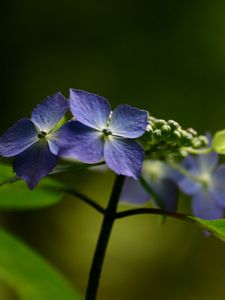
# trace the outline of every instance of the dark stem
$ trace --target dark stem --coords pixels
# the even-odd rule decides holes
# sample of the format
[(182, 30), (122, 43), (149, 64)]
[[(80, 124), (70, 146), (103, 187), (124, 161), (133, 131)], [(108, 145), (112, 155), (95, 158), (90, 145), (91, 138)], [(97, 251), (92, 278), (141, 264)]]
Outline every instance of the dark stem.
[(65, 186), (60, 187), (56, 187), (49, 185), (45, 185), (44, 187), (45, 191), (46, 189), (49, 190), (58, 191), (78, 198), (99, 212), (103, 214), (105, 214), (105, 208), (104, 208), (99, 204), (87, 196), (78, 191), (73, 188), (69, 187), (63, 187)]
[(103, 214), (105, 214), (105, 209), (103, 207), (93, 200), (85, 195), (71, 188), (67, 188), (67, 187), (63, 189), (62, 188), (62, 193), (63, 192), (76, 197), (78, 198), (87, 204), (92, 207), (99, 212)]
[(114, 222), (116, 218), (116, 212), (119, 200), (123, 185), (125, 177), (120, 175), (117, 175), (112, 191), (108, 205), (106, 209), (102, 224), (101, 229), (98, 240), (93, 259), (91, 269), (90, 271), (86, 295), (86, 300), (95, 300), (96, 298), (103, 264), (108, 243)]
[(169, 211), (163, 210), (164, 209), (148, 208), (139, 208), (135, 209), (132, 209), (116, 213), (116, 219), (119, 219), (124, 218), (130, 216), (138, 215), (147, 214), (161, 215), (170, 217), (182, 220), (189, 220), (188, 216), (186, 214)]

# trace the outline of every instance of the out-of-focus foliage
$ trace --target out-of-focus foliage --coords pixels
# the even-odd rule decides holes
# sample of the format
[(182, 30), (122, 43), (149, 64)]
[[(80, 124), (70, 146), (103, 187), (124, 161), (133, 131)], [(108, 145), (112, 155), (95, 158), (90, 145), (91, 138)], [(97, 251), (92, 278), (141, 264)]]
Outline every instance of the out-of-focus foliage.
[(11, 235), (2, 229), (0, 231), (0, 276), (18, 295), (20, 300), (38, 300), (51, 299), (60, 300), (65, 299), (72, 300), (76, 300), (80, 299), (76, 293), (72, 289), (63, 277), (58, 273), (46, 262), (38, 255)]
[(213, 150), (220, 154), (225, 154), (225, 130), (220, 131), (216, 132), (216, 133), (212, 141), (212, 146)]
[(11, 209), (16, 210), (22, 210), (40, 208), (48, 206), (56, 203), (62, 199), (62, 192), (56, 189), (61, 186), (54, 181), (48, 178), (44, 179), (34, 191), (29, 190), (24, 181), (20, 180), (10, 183), (10, 177), (12, 181), (16, 180), (15, 175), (12, 171), (12, 167), (0, 164), (0, 210), (7, 210)]

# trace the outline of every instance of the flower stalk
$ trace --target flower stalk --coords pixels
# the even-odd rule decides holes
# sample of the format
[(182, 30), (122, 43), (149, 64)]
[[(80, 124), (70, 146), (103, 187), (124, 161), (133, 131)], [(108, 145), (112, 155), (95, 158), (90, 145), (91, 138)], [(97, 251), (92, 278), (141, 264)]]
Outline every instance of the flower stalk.
[(116, 212), (120, 197), (125, 178), (125, 177), (117, 174), (108, 205), (106, 209), (101, 228), (97, 244), (92, 262), (92, 265), (90, 270), (88, 283), (86, 295), (86, 300), (96, 300), (97, 294), (100, 278), (106, 252), (107, 247), (113, 226), (114, 222), (116, 218)]

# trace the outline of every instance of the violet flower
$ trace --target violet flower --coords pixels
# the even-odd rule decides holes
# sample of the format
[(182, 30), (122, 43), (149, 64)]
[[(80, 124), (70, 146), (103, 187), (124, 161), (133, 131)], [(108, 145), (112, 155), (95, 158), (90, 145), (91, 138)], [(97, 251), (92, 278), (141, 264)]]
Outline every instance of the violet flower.
[(33, 189), (42, 178), (51, 172), (57, 163), (58, 146), (57, 141), (57, 132), (51, 131), (64, 115), (68, 108), (68, 103), (64, 96), (59, 92), (51, 96), (46, 98), (44, 102), (40, 104), (33, 110), (31, 118), (32, 119), (24, 118), (18, 121), (3, 134), (0, 138), (0, 154), (4, 157), (15, 157), (13, 164), (13, 168), (17, 176), (25, 180), (27, 183), (30, 189)]
[(194, 215), (201, 218), (208, 219), (219, 219), (223, 218), (224, 213), (225, 201), (225, 164), (218, 166), (218, 154), (213, 152), (209, 154), (203, 155), (198, 155), (197, 157), (189, 156), (183, 160), (183, 166), (190, 174), (190, 176), (183, 177), (179, 184), (182, 191), (186, 194), (192, 196), (192, 207)]
[[(161, 202), (161, 207), (167, 210), (172, 211), (176, 211), (177, 207), (178, 195), (178, 187), (177, 182), (181, 176), (180, 174), (165, 163), (157, 160), (145, 160), (143, 167), (142, 176), (145, 181), (151, 188), (158, 197)], [(121, 201), (136, 205), (142, 205), (152, 199), (158, 207), (158, 205), (154, 198), (147, 191), (142, 185), (139, 181), (136, 181), (131, 178), (127, 178), (121, 195)]]
[(101, 96), (90, 93), (84, 91), (71, 89), (70, 92), (70, 106), (72, 113), (76, 120), (70, 122), (63, 126), (60, 135), (65, 142), (60, 152), (61, 157), (76, 159), (86, 163), (94, 163), (98, 162), (104, 158), (107, 166), (118, 174), (130, 176), (136, 179), (140, 177), (144, 156), (144, 151), (134, 139), (143, 135), (146, 129), (148, 122), (148, 112), (127, 105), (120, 105), (112, 112), (109, 104), (107, 100)]

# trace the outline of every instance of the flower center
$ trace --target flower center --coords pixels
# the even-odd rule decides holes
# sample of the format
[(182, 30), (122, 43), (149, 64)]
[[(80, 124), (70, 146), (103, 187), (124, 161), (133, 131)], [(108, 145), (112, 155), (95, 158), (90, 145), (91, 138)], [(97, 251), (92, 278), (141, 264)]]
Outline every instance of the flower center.
[(47, 135), (47, 133), (43, 131), (42, 131), (38, 133), (37, 137), (40, 139), (45, 139)]
[(158, 161), (146, 161), (143, 168), (143, 173), (150, 177), (151, 180), (155, 181), (161, 178), (165, 175), (165, 169), (162, 163)]
[(199, 176), (198, 177), (198, 178), (202, 185), (206, 188), (208, 188), (211, 182), (211, 178), (210, 174), (206, 173), (203, 174)]
[(111, 133), (110, 129), (106, 128), (102, 130), (102, 131), (105, 137), (106, 136), (112, 135), (112, 131)]

